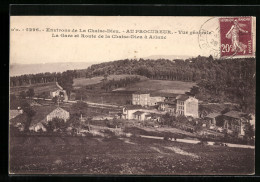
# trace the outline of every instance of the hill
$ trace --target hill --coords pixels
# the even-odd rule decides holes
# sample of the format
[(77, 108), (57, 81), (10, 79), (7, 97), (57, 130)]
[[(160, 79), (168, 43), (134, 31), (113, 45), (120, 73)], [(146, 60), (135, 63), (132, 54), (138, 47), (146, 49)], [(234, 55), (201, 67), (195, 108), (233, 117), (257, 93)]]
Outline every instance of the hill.
[(153, 59), (151, 60), (164, 59), (173, 60), (180, 59), (185, 60), (191, 58), (191, 56), (183, 55), (150, 55), (152, 56), (144, 57), (142, 58), (145, 59)]
[(94, 63), (86, 62), (64, 62), (60, 63), (51, 63), (33, 64), (11, 64), (10, 67), (10, 76), (17, 76), (27, 74), (33, 74), (49, 72), (51, 73), (54, 72), (62, 72), (67, 70), (82, 69), (87, 68)]

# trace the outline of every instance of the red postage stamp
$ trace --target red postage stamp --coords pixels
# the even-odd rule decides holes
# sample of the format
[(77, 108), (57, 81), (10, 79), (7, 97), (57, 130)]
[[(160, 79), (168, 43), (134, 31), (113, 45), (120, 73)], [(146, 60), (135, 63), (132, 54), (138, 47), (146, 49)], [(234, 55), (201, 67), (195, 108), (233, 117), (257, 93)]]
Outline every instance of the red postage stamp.
[(253, 46), (252, 25), (252, 18), (250, 17), (230, 17), (226, 18), (219, 18), (220, 28), (220, 44), (221, 48), (220, 53), (221, 57), (246, 56), (253, 56), (254, 54)]

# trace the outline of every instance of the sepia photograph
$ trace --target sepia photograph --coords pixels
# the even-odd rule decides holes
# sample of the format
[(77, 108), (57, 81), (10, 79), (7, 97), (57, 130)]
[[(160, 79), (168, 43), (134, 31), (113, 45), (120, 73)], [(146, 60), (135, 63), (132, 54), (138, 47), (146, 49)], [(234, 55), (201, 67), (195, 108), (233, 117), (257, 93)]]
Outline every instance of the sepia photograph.
[(222, 17), (190, 16), (10, 16), (9, 101), (9, 175), (55, 174), (106, 175), (255, 175), (255, 113), (256, 91), (256, 17), (246, 16)]

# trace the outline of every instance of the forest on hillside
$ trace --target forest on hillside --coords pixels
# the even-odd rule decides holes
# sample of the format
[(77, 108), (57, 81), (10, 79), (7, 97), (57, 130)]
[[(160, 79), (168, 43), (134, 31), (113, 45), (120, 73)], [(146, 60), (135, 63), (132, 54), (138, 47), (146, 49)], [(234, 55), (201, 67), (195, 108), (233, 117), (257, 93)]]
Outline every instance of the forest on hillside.
[[(129, 74), (145, 76), (151, 79), (162, 80), (168, 80), (189, 81), (196, 82), (202, 91), (217, 95), (225, 95), (229, 100), (233, 100), (239, 103), (243, 108), (243, 110), (249, 110), (250, 112), (254, 112), (255, 105), (256, 67), (256, 62), (255, 58), (213, 59), (212, 56), (207, 57), (197, 56), (199, 57), (183, 60), (175, 60), (159, 59), (155, 60), (145, 59), (147, 60), (141, 59), (137, 60), (133, 59), (128, 59), (109, 62), (105, 62), (100, 64), (95, 64), (86, 69), (78, 70), (70, 70), (60, 73), (46, 73), (31, 75), (25, 75), (13, 77), (10, 78), (10, 86), (19, 86), (38, 83), (44, 83), (58, 81), (61, 86), (65, 86), (65, 89), (71, 89), (70, 86), (74, 78), (80, 78), (84, 77), (89, 78), (97, 76), (103, 76), (115, 74), (119, 75), (122, 74)], [(69, 85), (67, 83), (69, 79)]]

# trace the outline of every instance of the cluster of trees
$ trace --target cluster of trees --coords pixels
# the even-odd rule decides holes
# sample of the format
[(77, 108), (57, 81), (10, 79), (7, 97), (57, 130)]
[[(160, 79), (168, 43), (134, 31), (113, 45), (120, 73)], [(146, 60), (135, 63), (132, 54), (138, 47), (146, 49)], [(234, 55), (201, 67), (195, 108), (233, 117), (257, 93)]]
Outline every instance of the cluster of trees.
[(25, 99), (27, 97), (32, 98), (35, 94), (34, 89), (33, 88), (29, 88), (27, 91), (23, 91), (19, 92), (19, 97), (23, 99)]
[[(57, 81), (59, 82), (61, 78), (65, 76), (65, 77), (68, 76), (75, 78), (83, 77), (82, 75), (77, 72), (81, 72), (80, 71), (72, 70), (68, 70), (66, 71), (61, 73), (59, 72), (50, 73), (50, 72), (34, 74), (27, 74), (19, 76), (16, 76), (10, 77), (10, 86), (12, 87), (17, 86), (21, 86), (44, 83), (57, 82)], [(85, 73), (84, 76), (86, 75)]]
[[(68, 70), (61, 73), (49, 73), (31, 74), (27, 75), (15, 76), (10, 78), (10, 85), (11, 87), (18, 86), (23, 86), (27, 85), (43, 83), (58, 82), (61, 87), (67, 92), (68, 96), (69, 96), (73, 87), (72, 88), (73, 83), (73, 79), (78, 77), (80, 75), (78, 75), (76, 70)], [(26, 95), (26, 93), (22, 93), (22, 95)], [(47, 95), (43, 93), (43, 97)]]
[(102, 89), (103, 89), (107, 91), (111, 90), (116, 88), (125, 87), (134, 83), (136, 83), (140, 81), (141, 80), (140, 77), (134, 76), (136, 77), (130, 77), (122, 78), (118, 80), (112, 79), (113, 80), (108, 80), (104, 79), (102, 85)]

